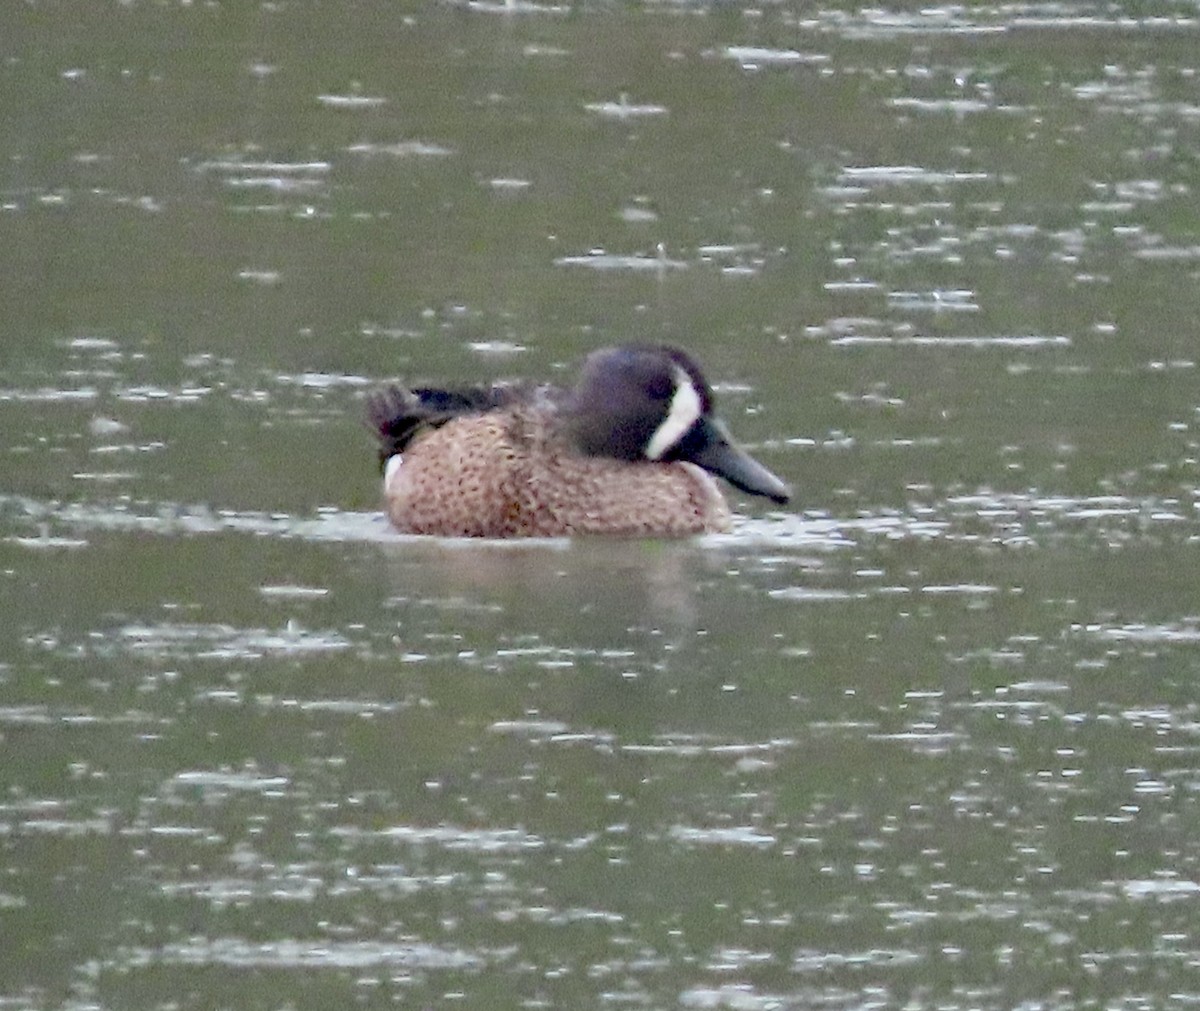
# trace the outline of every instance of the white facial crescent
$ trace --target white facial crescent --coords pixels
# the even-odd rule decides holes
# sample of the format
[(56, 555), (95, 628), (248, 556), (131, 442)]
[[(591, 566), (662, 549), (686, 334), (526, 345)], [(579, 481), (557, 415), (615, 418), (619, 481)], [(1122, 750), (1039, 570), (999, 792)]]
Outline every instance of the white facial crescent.
[(690, 377), (683, 369), (676, 365), (673, 367), (676, 383), (666, 418), (654, 432), (645, 449), (645, 456), (651, 460), (657, 460), (678, 443), (701, 416), (703, 411), (701, 398)]

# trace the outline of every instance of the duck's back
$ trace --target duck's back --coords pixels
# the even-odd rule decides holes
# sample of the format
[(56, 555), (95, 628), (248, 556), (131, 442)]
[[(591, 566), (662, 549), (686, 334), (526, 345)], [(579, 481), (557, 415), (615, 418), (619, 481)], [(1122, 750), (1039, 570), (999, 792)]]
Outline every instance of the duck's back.
[(552, 408), (523, 403), (502, 409), (460, 415), (416, 436), (388, 463), (385, 491), (389, 516), (396, 527), (406, 533), (480, 537), (557, 536), (582, 533), (677, 536), (728, 529), (730, 519), (728, 507), (714, 480), (700, 468), (684, 463), (631, 462), (576, 453), (558, 429)]
[(515, 513), (511, 506), (519, 491), (519, 479), (503, 415), (479, 414), (457, 417), (416, 436), (401, 454), (393, 456), (386, 462), (384, 491), (388, 514), (394, 526), (402, 532), (446, 536), (510, 536)]

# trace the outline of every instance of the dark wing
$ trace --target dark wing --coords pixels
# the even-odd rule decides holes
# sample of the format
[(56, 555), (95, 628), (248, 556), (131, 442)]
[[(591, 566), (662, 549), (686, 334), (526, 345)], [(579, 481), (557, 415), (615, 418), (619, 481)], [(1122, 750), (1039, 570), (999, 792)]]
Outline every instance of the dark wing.
[(522, 392), (515, 386), (498, 385), (489, 387), (465, 387), (457, 389), (445, 389), (424, 387), (409, 389), (397, 386), (390, 386), (369, 395), (367, 403), (367, 424), (379, 440), (379, 453), (381, 466), (392, 456), (402, 452), (422, 430), (438, 427), (458, 416), (495, 410), (520, 398)]

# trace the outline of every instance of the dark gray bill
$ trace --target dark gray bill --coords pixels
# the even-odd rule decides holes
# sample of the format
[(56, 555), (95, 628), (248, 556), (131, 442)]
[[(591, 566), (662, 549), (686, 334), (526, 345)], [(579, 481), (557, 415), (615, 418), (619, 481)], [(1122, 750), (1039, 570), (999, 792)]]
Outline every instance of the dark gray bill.
[(792, 491), (783, 481), (743, 450), (734, 444), (723, 424), (713, 419), (702, 418), (679, 446), (678, 458), (691, 462), (724, 479), (737, 488), (751, 494), (764, 496), (779, 504), (788, 503)]

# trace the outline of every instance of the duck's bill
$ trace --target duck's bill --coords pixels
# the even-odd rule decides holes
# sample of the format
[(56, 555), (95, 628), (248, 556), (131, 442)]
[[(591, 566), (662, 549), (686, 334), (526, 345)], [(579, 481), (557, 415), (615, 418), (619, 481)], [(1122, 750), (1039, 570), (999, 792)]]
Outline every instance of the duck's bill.
[(791, 488), (778, 477), (743, 450), (734, 444), (721, 422), (703, 419), (688, 440), (687, 460), (724, 479), (736, 488), (751, 494), (763, 496), (778, 504), (788, 503), (792, 493)]

